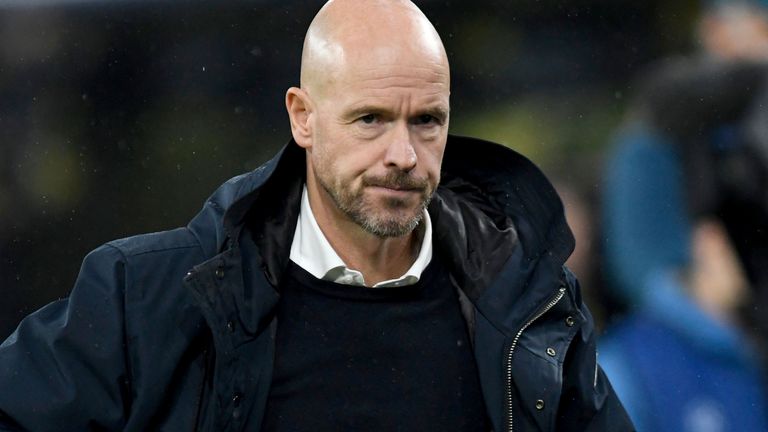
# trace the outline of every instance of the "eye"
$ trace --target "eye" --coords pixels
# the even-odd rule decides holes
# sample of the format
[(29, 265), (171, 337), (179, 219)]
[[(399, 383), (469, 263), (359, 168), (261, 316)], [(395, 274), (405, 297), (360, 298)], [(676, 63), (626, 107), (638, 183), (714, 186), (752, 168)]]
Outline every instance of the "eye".
[(420, 125), (427, 125), (433, 123), (439, 123), (437, 118), (431, 115), (427, 114), (423, 114), (421, 115), (420, 115), (414, 119), (414, 123)]
[(376, 115), (372, 114), (368, 114), (359, 118), (359, 120), (366, 124), (373, 124), (376, 120)]

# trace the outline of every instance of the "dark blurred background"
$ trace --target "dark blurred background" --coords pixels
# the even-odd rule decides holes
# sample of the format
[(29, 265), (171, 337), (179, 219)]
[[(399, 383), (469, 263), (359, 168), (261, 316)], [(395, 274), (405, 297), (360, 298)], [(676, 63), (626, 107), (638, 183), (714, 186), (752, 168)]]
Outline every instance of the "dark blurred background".
[[(10, 334), (22, 317), (50, 301), (68, 295), (84, 254), (110, 239), (185, 225), (219, 183), (266, 161), (290, 136), (283, 101), (285, 89), (298, 83), (301, 44), (306, 28), (322, 1), (128, 1), (0, 0), (0, 341)], [(656, 58), (692, 50), (693, 21), (701, 6), (694, 0), (677, 0), (634, 2), (610, 0), (499, 2), (450, 0), (446, 1), (417, 1), (443, 37), (452, 65), (452, 132), (500, 141), (530, 157), (563, 187), (588, 200), (597, 196), (602, 162), (610, 135), (621, 121), (632, 91), (631, 78)], [(580, 247), (589, 247), (590, 238), (579, 238)]]

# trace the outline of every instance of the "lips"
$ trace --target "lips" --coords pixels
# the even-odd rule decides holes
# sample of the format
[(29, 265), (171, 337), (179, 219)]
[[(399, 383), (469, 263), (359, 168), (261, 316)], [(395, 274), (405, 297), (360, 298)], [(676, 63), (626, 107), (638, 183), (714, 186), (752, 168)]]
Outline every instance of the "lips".
[(428, 182), (425, 180), (414, 178), (407, 175), (399, 175), (395, 174), (382, 178), (368, 178), (363, 181), (364, 186), (381, 188), (404, 192), (411, 191), (425, 191), (428, 187)]
[(374, 184), (369, 186), (380, 188), (387, 189), (400, 192), (412, 192), (424, 190), (420, 187), (405, 187), (397, 185), (389, 185)]
[(403, 195), (415, 193), (420, 193), (422, 190), (411, 188), (394, 188), (386, 186), (378, 186), (376, 185), (368, 187), (378, 190), (382, 193), (397, 195)]

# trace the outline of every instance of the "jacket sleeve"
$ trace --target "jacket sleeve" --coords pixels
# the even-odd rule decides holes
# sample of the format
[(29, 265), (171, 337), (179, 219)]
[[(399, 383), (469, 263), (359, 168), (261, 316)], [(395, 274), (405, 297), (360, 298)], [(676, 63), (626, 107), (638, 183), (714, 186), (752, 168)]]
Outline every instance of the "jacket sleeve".
[(126, 344), (123, 321), (125, 267), (122, 254), (114, 247), (105, 245), (95, 250), (85, 258), (75, 285), (69, 297), (52, 303), (25, 318), (14, 332), (0, 347), (0, 431), (15, 431), (20, 430), (41, 431), (121, 430), (125, 420), (130, 393), (125, 350)]
[(578, 282), (570, 272), (566, 270), (568, 282), (575, 294), (575, 301), (580, 304), (584, 320), (567, 353), (563, 367), (563, 388), (557, 422), (557, 431), (612, 432), (627, 432), (636, 430), (622, 404), (618, 398), (608, 379), (597, 362), (596, 340), (593, 317), (581, 298)]

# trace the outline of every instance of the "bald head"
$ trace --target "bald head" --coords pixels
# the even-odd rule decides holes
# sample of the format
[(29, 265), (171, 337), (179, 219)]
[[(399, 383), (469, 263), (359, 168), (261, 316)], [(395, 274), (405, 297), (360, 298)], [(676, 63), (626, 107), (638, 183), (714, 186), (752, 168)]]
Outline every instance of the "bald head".
[(342, 75), (350, 69), (396, 64), (418, 66), (424, 64), (443, 68), (448, 78), (448, 61), (443, 45), (438, 34), (430, 22), (414, 4), (406, 0), (331, 0), (319, 11), (309, 27), (304, 42), (301, 67), (301, 87), (319, 98), (329, 87), (343, 79)]

